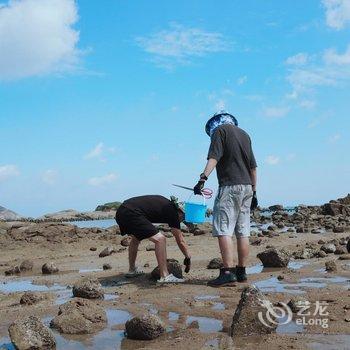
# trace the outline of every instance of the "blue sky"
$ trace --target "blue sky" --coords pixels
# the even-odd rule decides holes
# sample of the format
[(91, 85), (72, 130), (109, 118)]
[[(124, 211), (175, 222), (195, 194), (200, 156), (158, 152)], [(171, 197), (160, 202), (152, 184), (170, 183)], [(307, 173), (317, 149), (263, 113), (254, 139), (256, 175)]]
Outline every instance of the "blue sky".
[[(216, 111), (224, 109), (235, 115), (241, 125), (251, 136), (258, 164), (258, 196), (261, 204), (318, 204), (349, 193), (350, 164), (349, 160), (350, 36), (350, 0), (268, 1), (152, 1), (146, 0), (110, 1), (34, 0), (0, 1), (0, 204), (24, 215), (36, 216), (63, 209), (91, 210), (101, 203), (143, 194), (176, 194), (183, 200), (188, 199), (188, 192), (172, 188), (171, 183), (193, 186), (204, 167), (210, 139), (204, 132), (205, 121)], [(214, 173), (207, 185), (216, 191), (217, 181)]]

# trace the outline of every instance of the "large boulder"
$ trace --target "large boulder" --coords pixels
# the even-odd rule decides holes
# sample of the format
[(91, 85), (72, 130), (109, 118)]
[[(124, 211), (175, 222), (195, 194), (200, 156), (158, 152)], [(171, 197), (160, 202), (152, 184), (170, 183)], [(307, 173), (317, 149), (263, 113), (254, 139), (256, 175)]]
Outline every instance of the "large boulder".
[(104, 293), (101, 285), (99, 281), (96, 279), (87, 278), (80, 281), (76, 283), (73, 287), (73, 296), (75, 297), (79, 297), (89, 299), (103, 299), (104, 297)]
[[(273, 333), (277, 327), (278, 323), (272, 311), (273, 305), (256, 286), (249, 286), (244, 289), (241, 295), (241, 298), (234, 314), (230, 331), (230, 336), (234, 338), (241, 336), (260, 335)], [(270, 317), (272, 322), (269, 322), (267, 317)]]
[(334, 253), (336, 251), (336, 247), (335, 244), (331, 243), (327, 243), (323, 245), (322, 245), (320, 249), (327, 253)]
[(262, 262), (264, 267), (287, 267), (288, 263), (289, 263), (290, 257), (289, 253), (285, 250), (283, 248), (278, 250), (275, 248), (270, 248), (256, 255)]
[(16, 349), (21, 350), (41, 350), (56, 349), (56, 342), (53, 334), (50, 329), (43, 324), (40, 319), (34, 316), (30, 316), (23, 319), (18, 320), (11, 324), (9, 328), (9, 332), (10, 338)]
[[(175, 277), (179, 278), (183, 278), (182, 267), (180, 263), (177, 260), (173, 259), (167, 259), (167, 265), (169, 273), (174, 275)], [(154, 280), (159, 280), (160, 278), (160, 274), (158, 265), (151, 273), (151, 278)]]
[(100, 330), (106, 326), (107, 318), (105, 310), (91, 301), (86, 299), (76, 298), (60, 306), (58, 314), (50, 323), (50, 327), (56, 329), (61, 333), (66, 334), (89, 334)]
[(145, 315), (141, 317), (135, 317), (130, 320), (126, 322), (125, 327), (126, 334), (129, 339), (140, 340), (150, 340), (154, 339), (158, 337), (166, 331), (165, 326), (158, 316), (154, 315)]
[(24, 260), (20, 265), (19, 267), (21, 272), (25, 272), (32, 271), (34, 266), (34, 265), (33, 261), (29, 260)]
[(23, 305), (31, 305), (35, 304), (39, 302), (43, 299), (43, 296), (40, 294), (35, 292), (27, 291), (22, 296), (20, 300), (20, 304)]
[(59, 270), (57, 266), (52, 262), (47, 262), (49, 263), (45, 263), (42, 267), (42, 273), (45, 274), (53, 274), (59, 272)]

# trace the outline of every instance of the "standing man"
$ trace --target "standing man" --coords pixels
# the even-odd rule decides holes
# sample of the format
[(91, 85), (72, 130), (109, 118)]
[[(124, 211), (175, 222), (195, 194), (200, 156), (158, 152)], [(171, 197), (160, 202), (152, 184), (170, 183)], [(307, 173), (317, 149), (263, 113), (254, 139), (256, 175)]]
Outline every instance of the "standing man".
[(147, 195), (127, 199), (118, 209), (116, 215), (116, 220), (122, 235), (130, 235), (131, 239), (129, 247), (129, 271), (125, 277), (135, 277), (144, 273), (135, 266), (139, 244), (144, 239), (148, 239), (155, 244), (155, 252), (160, 272), (160, 278), (157, 282), (162, 284), (167, 283), (180, 283), (185, 281), (176, 277), (168, 271), (167, 265), (166, 238), (152, 223), (165, 223), (169, 225), (179, 248), (185, 256), (184, 262), (186, 274), (190, 271), (191, 259), (190, 254), (187, 246), (184, 240), (180, 225), (184, 218), (184, 214), (175, 197), (170, 200), (160, 195)]
[[(258, 203), (256, 193), (256, 162), (252, 149), (250, 137), (246, 132), (238, 127), (238, 123), (235, 117), (225, 112), (221, 112), (214, 115), (207, 123), (205, 128), (206, 132), (211, 138), (211, 143), (208, 154), (206, 167), (194, 189), (194, 193), (200, 195), (205, 182), (216, 166), (219, 187), (213, 210), (213, 236), (218, 238), (223, 264), (219, 277), (208, 282), (209, 286), (217, 287), (231, 285), (236, 281), (242, 282), (247, 280), (245, 268), (247, 258), (249, 254), (250, 218), (250, 211), (256, 209)], [(237, 242), (238, 264), (234, 268), (234, 257), (232, 237), (235, 232)]]

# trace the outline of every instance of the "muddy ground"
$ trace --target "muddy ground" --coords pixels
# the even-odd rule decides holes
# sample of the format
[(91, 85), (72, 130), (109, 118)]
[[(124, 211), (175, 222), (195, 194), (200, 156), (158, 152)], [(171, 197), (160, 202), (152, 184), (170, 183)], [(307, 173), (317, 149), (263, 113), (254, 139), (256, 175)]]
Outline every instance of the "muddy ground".
[[(102, 239), (89, 235), (80, 239), (58, 242), (14, 242), (2, 247), (0, 258), (0, 349), (12, 349), (8, 335), (8, 326), (16, 319), (26, 315), (38, 315), (47, 325), (57, 313), (59, 305), (67, 301), (72, 296), (71, 287), (76, 281), (84, 277), (97, 277), (104, 287), (105, 301), (96, 301), (106, 309), (109, 323), (105, 329), (93, 335), (67, 337), (54, 332), (59, 349), (233, 349), (350, 349), (350, 260), (339, 260), (340, 255), (330, 254), (326, 257), (303, 260), (292, 260), (288, 269), (263, 269), (256, 255), (269, 245), (286, 248), (290, 252), (297, 250), (297, 245), (304, 246), (306, 242), (317, 242), (321, 239), (325, 241), (349, 236), (350, 232), (338, 233), (329, 232), (317, 234), (306, 233), (294, 234), (286, 231), (275, 237), (263, 237), (261, 245), (252, 247), (248, 264), (249, 279), (247, 283), (237, 283), (236, 287), (211, 288), (206, 285), (208, 280), (217, 276), (219, 270), (207, 270), (207, 264), (212, 258), (219, 257), (217, 241), (208, 234), (197, 236), (190, 235), (186, 238), (192, 254), (192, 270), (185, 276), (186, 284), (159, 286), (149, 279), (149, 274), (156, 265), (154, 252), (145, 250), (151, 244), (146, 241), (141, 244), (138, 259), (138, 266), (144, 269), (145, 275), (132, 280), (124, 278), (123, 274), (127, 271), (127, 250), (123, 250), (104, 258), (98, 258), (99, 252), (107, 246), (114, 245), (117, 249), (121, 248), (119, 237)], [(294, 296), (301, 294), (314, 305), (316, 301), (328, 302), (328, 315), (322, 317), (327, 319), (328, 327), (324, 328), (320, 325), (297, 324), (295, 320), (284, 326), (282, 319), (275, 334), (231, 340), (227, 334), (243, 288), (254, 283), (265, 293), (272, 302), (287, 302)], [(155, 312), (167, 324), (167, 333), (154, 341), (135, 341), (124, 338), (124, 324), (130, 317)], [(26, 258), (34, 261), (34, 271), (18, 276), (4, 276), (4, 271), (13, 265), (17, 265)], [(46, 296), (44, 300), (32, 306), (23, 306), (18, 303), (25, 290), (35, 290)], [(58, 274), (43, 276), (40, 267), (47, 261), (53, 261), (61, 270)], [(183, 258), (173, 238), (168, 238), (168, 257), (177, 259), (182, 262)], [(325, 261), (336, 260), (337, 272), (325, 272)], [(102, 266), (105, 262), (113, 265), (111, 270), (103, 271)], [(97, 251), (91, 251), (90, 247), (96, 247)]]

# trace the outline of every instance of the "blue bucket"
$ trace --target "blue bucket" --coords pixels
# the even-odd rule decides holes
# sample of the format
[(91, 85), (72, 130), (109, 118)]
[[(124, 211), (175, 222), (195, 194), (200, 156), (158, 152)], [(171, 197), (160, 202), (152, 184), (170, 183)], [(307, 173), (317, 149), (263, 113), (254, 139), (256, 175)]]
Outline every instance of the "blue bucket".
[(204, 223), (205, 221), (205, 217), (207, 209), (207, 205), (188, 202), (185, 202), (185, 221), (192, 223)]

